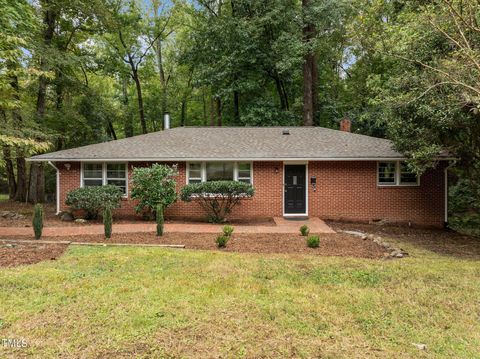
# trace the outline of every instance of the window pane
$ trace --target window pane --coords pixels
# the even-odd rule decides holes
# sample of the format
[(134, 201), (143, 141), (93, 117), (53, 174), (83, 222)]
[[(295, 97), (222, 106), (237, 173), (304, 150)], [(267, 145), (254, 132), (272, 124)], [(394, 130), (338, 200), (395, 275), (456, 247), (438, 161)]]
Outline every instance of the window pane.
[(396, 163), (392, 162), (382, 162), (384, 163), (379, 163), (379, 168), (378, 166), (379, 174), (379, 183), (383, 184), (387, 184), (394, 185), (395, 181)]
[(117, 164), (107, 164), (107, 178), (125, 178), (126, 176), (125, 164), (121, 163)]
[(229, 162), (221, 163), (223, 162), (211, 162), (206, 164), (207, 181), (228, 180), (233, 180), (234, 176), (233, 171), (234, 171), (234, 167), (233, 163)]
[(250, 172), (250, 163), (238, 163), (238, 175), (239, 179), (242, 178), (250, 178), (251, 173)]
[(189, 165), (189, 169), (190, 171), (195, 170), (196, 170), (200, 171), (201, 169), (201, 163), (190, 163)]
[(202, 180), (201, 167), (201, 163), (189, 163), (189, 175), (188, 182), (191, 183), (200, 183)]
[(118, 187), (122, 190), (125, 195), (126, 191), (126, 181), (124, 180), (107, 180), (107, 184), (112, 185), (114, 185)]
[(401, 163), (400, 183), (405, 184), (416, 184), (417, 182), (417, 175), (414, 173), (410, 172), (407, 165), (405, 163)]
[(251, 183), (251, 179), (247, 178), (239, 178), (238, 181), (241, 182), (247, 183)]
[(102, 180), (100, 179), (84, 179), (84, 186), (88, 187), (89, 186), (102, 186)]
[(84, 164), (84, 172), (83, 174), (84, 178), (102, 178), (102, 164), (92, 163), (87, 163), (89, 164)]

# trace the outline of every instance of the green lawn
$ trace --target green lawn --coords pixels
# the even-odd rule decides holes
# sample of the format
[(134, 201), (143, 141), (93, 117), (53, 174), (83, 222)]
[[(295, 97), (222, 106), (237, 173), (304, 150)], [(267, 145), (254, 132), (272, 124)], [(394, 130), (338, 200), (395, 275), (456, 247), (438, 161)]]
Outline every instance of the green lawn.
[[(59, 260), (22, 267), (0, 270), (0, 338), (26, 338), (29, 347), (5, 352), (13, 356), (26, 354), (41, 357), (228, 357), (386, 357), (444, 357), (469, 358), (480, 357), (480, 261), (450, 258), (419, 249), (413, 258), (387, 261), (305, 256), (261, 255), (146, 248), (73, 247)], [(412, 343), (425, 343), (427, 351), (418, 350)]]
[(3, 201), (7, 201), (9, 197), (8, 194), (1, 194), (0, 192), (0, 202)]

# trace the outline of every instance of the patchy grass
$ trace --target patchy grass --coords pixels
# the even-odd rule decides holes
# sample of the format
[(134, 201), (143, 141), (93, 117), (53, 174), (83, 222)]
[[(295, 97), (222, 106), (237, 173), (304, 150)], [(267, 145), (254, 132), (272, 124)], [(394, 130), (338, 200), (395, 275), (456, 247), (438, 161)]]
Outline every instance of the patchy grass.
[[(410, 244), (412, 257), (400, 260), (381, 260), (272, 254), (247, 254), (146, 248), (71, 247), (60, 260), (0, 270), (0, 338), (26, 338), (28, 348), (4, 349), (6, 356), (29, 355), (39, 357), (280, 357), (370, 357), (397, 358), (420, 357), (471, 358), (480, 356), (480, 268), (479, 261), (436, 254), (423, 249), (416, 251)], [(418, 350), (412, 343), (425, 343), (427, 351)]]
[(0, 202), (4, 201), (8, 201), (9, 197), (8, 194), (1, 194), (0, 192)]

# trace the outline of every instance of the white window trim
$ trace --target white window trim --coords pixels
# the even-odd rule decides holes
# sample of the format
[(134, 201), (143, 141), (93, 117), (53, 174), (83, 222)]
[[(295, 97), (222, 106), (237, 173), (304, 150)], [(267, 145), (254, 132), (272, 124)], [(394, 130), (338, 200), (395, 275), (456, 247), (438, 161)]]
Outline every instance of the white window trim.
[[(196, 161), (189, 161), (191, 162), (186, 162), (186, 184), (189, 184), (190, 176), (190, 171), (189, 167), (190, 163), (200, 163), (201, 165), (201, 181), (202, 183), (207, 181), (206, 164), (208, 162), (229, 162), (234, 164), (234, 181), (238, 181), (239, 180), (238, 171), (238, 164), (241, 163), (249, 163), (250, 165), (250, 184), (254, 185), (253, 184), (253, 162), (251, 161)], [(247, 178), (245, 177), (240, 177), (243, 178)]]
[[(119, 164), (119, 162), (88, 162), (88, 164), (102, 164), (102, 186), (107, 185), (107, 164)], [(122, 163), (125, 165), (125, 169), (126, 193), (121, 196), (124, 198), (128, 198), (129, 188), (128, 166), (128, 162), (124, 162), (126, 163)], [(85, 162), (81, 162), (80, 181), (80, 187), (83, 188), (84, 186), (84, 168)], [(112, 180), (122, 180), (122, 178), (109, 178)]]
[[(384, 188), (401, 187), (419, 187), (420, 185), (420, 176), (417, 176), (417, 182), (415, 183), (404, 183), (400, 182), (401, 176), (401, 163), (405, 161), (378, 161), (377, 164), (377, 170), (376, 168), (377, 174), (377, 186), (380, 187)], [(390, 184), (386, 183), (381, 183), (380, 180), (380, 173), (379, 171), (380, 163), (395, 163), (395, 182)]]

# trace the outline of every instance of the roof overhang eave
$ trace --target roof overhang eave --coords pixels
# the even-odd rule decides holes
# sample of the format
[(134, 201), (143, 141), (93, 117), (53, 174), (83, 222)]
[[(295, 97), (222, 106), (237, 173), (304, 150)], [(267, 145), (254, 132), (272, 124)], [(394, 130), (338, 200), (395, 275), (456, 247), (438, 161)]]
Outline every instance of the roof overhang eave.
[[(280, 158), (253, 157), (217, 158), (208, 157), (204, 158), (195, 158), (191, 157), (185, 158), (181, 158), (177, 157), (173, 158), (52, 158), (50, 157), (38, 158), (33, 157), (25, 159), (29, 162), (100, 162), (166, 162), (211, 161), (392, 161), (407, 160), (407, 157), (278, 157)], [(438, 157), (433, 160), (442, 161), (458, 160), (458, 158), (452, 157)]]

